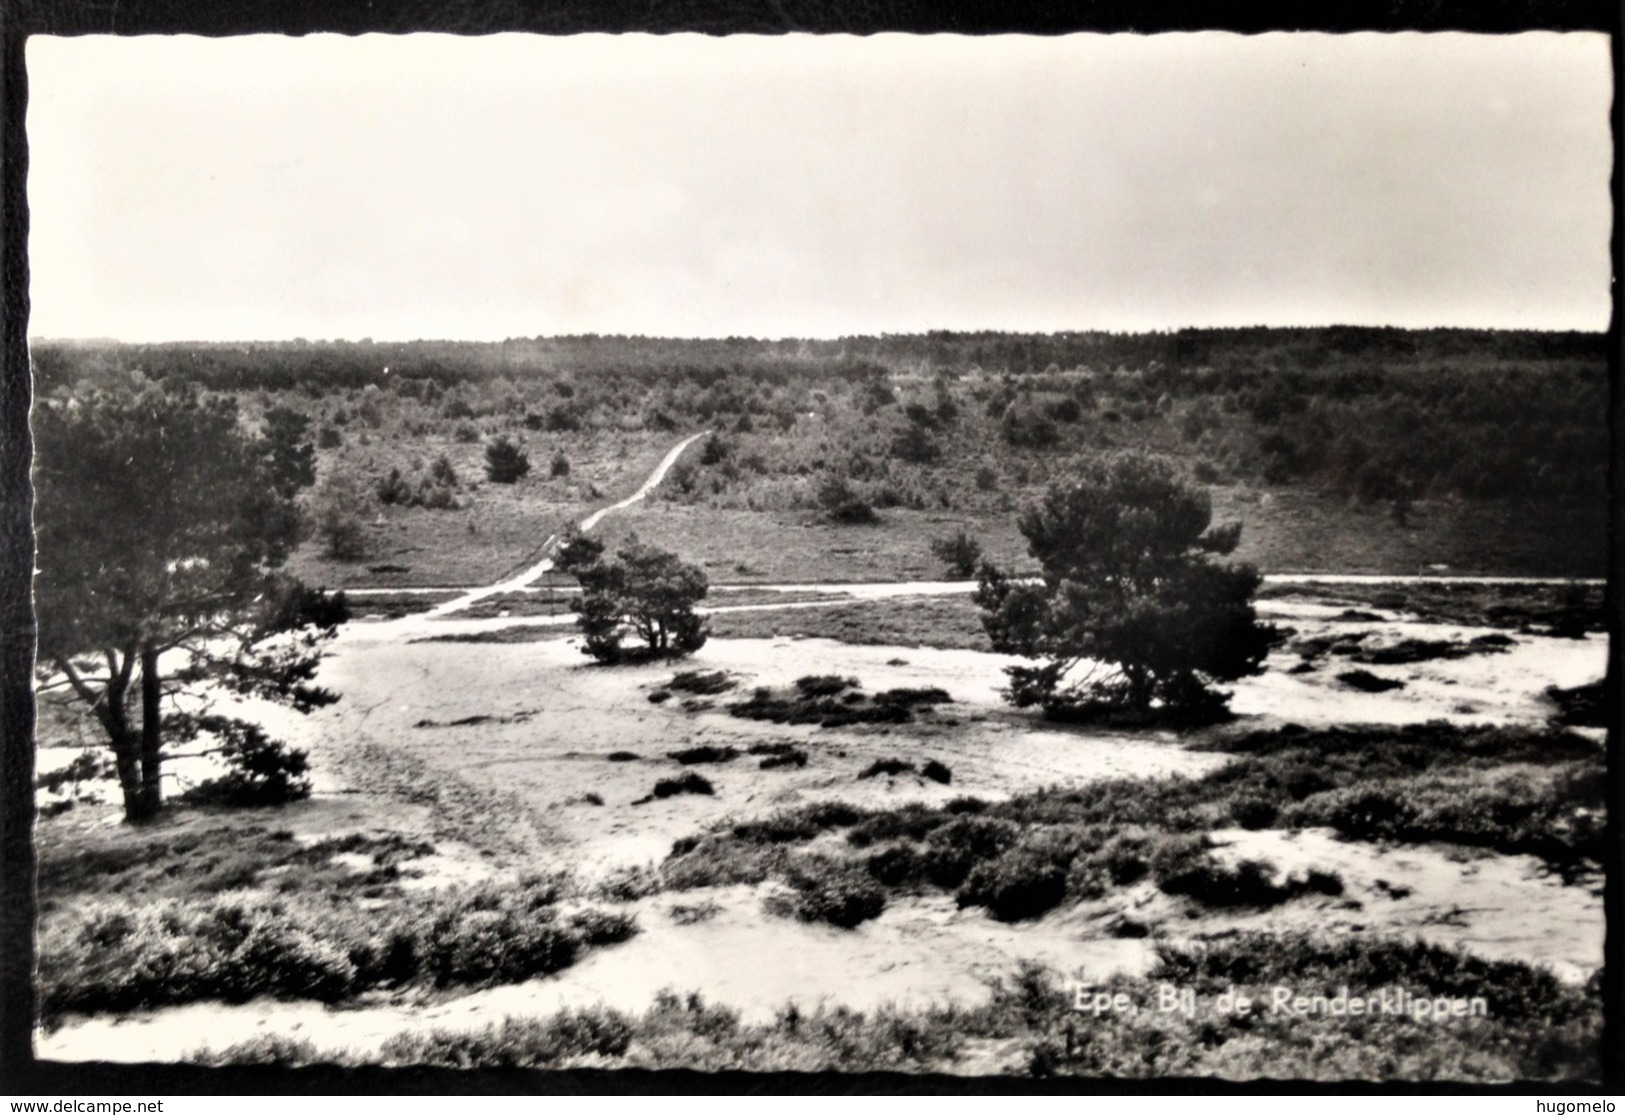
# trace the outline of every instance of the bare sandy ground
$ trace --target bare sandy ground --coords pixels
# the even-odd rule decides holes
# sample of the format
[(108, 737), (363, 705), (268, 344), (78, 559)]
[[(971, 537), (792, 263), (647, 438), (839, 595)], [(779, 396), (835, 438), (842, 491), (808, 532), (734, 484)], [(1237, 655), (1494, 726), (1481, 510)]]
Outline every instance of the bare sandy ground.
[[(1009, 795), (1040, 786), (1124, 775), (1200, 774), (1225, 758), (1184, 749), (1173, 735), (1054, 728), (1002, 705), (1004, 658), (968, 651), (854, 646), (801, 638), (713, 641), (683, 667), (727, 670), (744, 690), (821, 672), (856, 676), (870, 692), (897, 685), (940, 685), (956, 700), (920, 725), (835, 730), (759, 723), (646, 699), (672, 675), (672, 666), (594, 667), (570, 639), (521, 644), (404, 643), (395, 624), (354, 624), (341, 636), (321, 678), (345, 699), (307, 719), (284, 714), (273, 727), (310, 751), (323, 778), (316, 800), (287, 814), (300, 837), (384, 827), (436, 833), (440, 853), (423, 862), (428, 884), (558, 865), (591, 877), (664, 858), (674, 840), (725, 817), (754, 816), (806, 801), (835, 798), (863, 805)], [(838, 1002), (861, 1008), (981, 999), (988, 978), (1011, 973), (1021, 959), (1038, 959), (1089, 977), (1144, 969), (1153, 957), (1149, 940), (1114, 938), (1111, 926), (1127, 915), (1173, 940), (1247, 927), (1412, 935), (1497, 957), (1549, 964), (1563, 979), (1582, 980), (1600, 964), (1604, 921), (1598, 889), (1560, 884), (1526, 857), (1465, 856), (1458, 850), (1345, 843), (1325, 832), (1221, 832), (1225, 855), (1261, 857), (1288, 871), (1323, 866), (1344, 876), (1345, 895), (1299, 899), (1269, 912), (1195, 917), (1149, 884), (1019, 925), (1003, 925), (944, 896), (895, 901), (880, 918), (849, 931), (782, 920), (761, 910), (769, 885), (658, 895), (636, 904), (641, 934), (551, 978), (423, 1003), (388, 1003), (338, 1011), (307, 1003), (198, 1004), (115, 1018), (78, 1019), (39, 1039), (39, 1055), (54, 1059), (168, 1060), (272, 1031), (364, 1053), (401, 1030), (469, 1026), (591, 1002), (641, 1011), (662, 988), (696, 992), (762, 1020), (789, 1003)], [(1327, 657), (1313, 673), (1287, 674), (1297, 655), (1278, 650), (1267, 674), (1236, 686), (1234, 708), (1265, 723), (1539, 722), (1550, 713), (1541, 691), (1596, 680), (1605, 668), (1606, 640), (1520, 636), (1506, 653), (1369, 669), (1407, 682), (1395, 693), (1360, 694), (1334, 680), (1345, 660)], [(466, 788), (460, 808), (471, 813), (511, 810), (527, 821), (507, 851), (457, 839), (450, 806), (401, 805), (389, 779), (360, 756), (385, 753)], [(744, 748), (765, 741), (792, 741), (810, 754), (806, 767), (760, 771), (754, 755), (700, 767), (716, 793), (634, 804), (681, 767), (664, 753), (699, 744)], [(1353, 624), (1331, 607), (1275, 604), (1272, 617), (1307, 635), (1362, 628), (1372, 640), (1469, 638), (1485, 632), (1387, 617)], [(954, 774), (948, 787), (909, 775), (858, 780), (857, 773), (878, 757), (944, 761)], [(707, 906), (710, 916), (680, 924), (674, 906)], [(610, 762), (613, 751), (635, 752), (635, 761)]]

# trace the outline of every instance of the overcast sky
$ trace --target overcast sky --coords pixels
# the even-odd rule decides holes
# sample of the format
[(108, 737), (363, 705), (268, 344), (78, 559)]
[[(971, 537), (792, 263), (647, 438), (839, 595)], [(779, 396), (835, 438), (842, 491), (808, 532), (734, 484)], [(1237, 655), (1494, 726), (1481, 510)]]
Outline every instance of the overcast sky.
[(448, 36), (30, 39), (28, 49), (33, 336), (125, 339), (470, 338), (587, 332), (706, 336), (814, 336), (935, 329), (1145, 329), (1200, 325), (1349, 323), (1603, 329), (1608, 325), (1612, 77), (1605, 35), (1365, 35), (776, 38)]

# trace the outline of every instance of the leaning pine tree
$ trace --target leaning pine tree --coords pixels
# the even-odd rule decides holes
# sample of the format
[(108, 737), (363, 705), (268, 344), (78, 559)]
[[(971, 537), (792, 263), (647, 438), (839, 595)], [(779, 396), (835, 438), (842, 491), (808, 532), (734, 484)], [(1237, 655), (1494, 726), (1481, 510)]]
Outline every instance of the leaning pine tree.
[(1213, 558), (1232, 553), (1240, 538), (1240, 524), (1210, 530), (1211, 508), (1206, 492), (1183, 482), (1168, 462), (1138, 453), (1091, 462), (1077, 480), (1052, 486), (1040, 504), (1023, 513), (1018, 523), (1043, 571), (1039, 579), (1014, 579), (988, 563), (980, 570), (977, 602), (984, 610), (983, 623), (996, 650), (1038, 660), (1040, 665), (1009, 667), (1008, 698), (1018, 706), (1040, 705), (1049, 716), (1064, 719), (1125, 712), (1204, 718), (1222, 714), (1229, 697), (1213, 685), (1258, 673), (1277, 632), (1257, 619), (1252, 600), (1261, 578), (1251, 566), (1221, 564)]
[(244, 430), (235, 401), (191, 389), (136, 385), (41, 402), (35, 410), (38, 657), (41, 699), (79, 704), (101, 728), (114, 757), (128, 821), (150, 820), (162, 807), (162, 763), (171, 745), (212, 736), (233, 772), (217, 786), (236, 800), (271, 802), (305, 793), (303, 752), (291, 751), (249, 721), (212, 711), (214, 701), (225, 694), (270, 699), (306, 712), (338, 698), (312, 683), (323, 645), (347, 615), (342, 598), (311, 591), (279, 571), (299, 539), (302, 524), (295, 496), (315, 478), (303, 420), (273, 411), (260, 437)]

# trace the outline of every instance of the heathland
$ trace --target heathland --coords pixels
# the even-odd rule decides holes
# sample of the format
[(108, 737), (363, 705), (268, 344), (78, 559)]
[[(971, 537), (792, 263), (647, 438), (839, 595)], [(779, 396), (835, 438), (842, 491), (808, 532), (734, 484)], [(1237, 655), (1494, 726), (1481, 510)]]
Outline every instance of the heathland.
[[(310, 584), (348, 590), (352, 614), (318, 676), (341, 700), (307, 718), (243, 704), (311, 760), (309, 799), (251, 809), (177, 800), (150, 826), (119, 825), (90, 727), (48, 704), (40, 728), (41, 1053), (48, 1057), (555, 1067), (563, 1065), (1465, 1080), (1594, 1079), (1600, 1066), (1605, 737), (1599, 685), (1608, 651), (1599, 583), (1605, 571), (1608, 376), (1602, 337), (1573, 334), (1255, 329), (1130, 336), (962, 334), (779, 342), (590, 337), (466, 344), (36, 345), (38, 391), (61, 398), (117, 383), (187, 381), (236, 397), (248, 425), (304, 422), (319, 479), (303, 497), (310, 531), (289, 567)], [(1000, 699), (1009, 657), (993, 653), (965, 579), (968, 553), (1031, 570), (1016, 514), (1086, 460), (1126, 449), (1168, 456), (1243, 533), (1235, 557), (1270, 573), (1258, 609), (1280, 632), (1262, 673), (1233, 685), (1232, 720), (1202, 727), (1058, 724)], [(638, 490), (674, 446), (699, 434), (647, 495), (592, 528), (613, 549), (634, 533), (707, 571), (710, 641), (687, 661), (601, 667), (583, 655), (568, 609), (575, 582), (552, 572), (437, 617), (425, 611), (534, 567), (548, 539)], [(1270, 1001), (1276, 987), (1328, 1001), (1354, 996), (1413, 1006), (1365, 1015), (1220, 1010), (1227, 990)], [(179, 790), (214, 762), (202, 747), (167, 766)], [(1159, 1010), (1164, 987), (1192, 995), (1193, 1010)], [(1289, 579), (1299, 574), (1371, 574), (1352, 583)]]

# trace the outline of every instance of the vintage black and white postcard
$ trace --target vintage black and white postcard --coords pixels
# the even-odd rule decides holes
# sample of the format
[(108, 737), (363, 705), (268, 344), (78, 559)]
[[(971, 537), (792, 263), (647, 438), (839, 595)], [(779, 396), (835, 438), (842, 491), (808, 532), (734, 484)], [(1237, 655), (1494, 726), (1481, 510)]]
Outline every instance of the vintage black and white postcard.
[(1605, 33), (1264, 35), (1154, 35), (33, 37), (27, 47), (37, 617), (38, 1057), (53, 1062), (738, 1070), (1007, 1077), (1596, 1084), (1602, 1071), (1611, 260), (1611, 42)]

